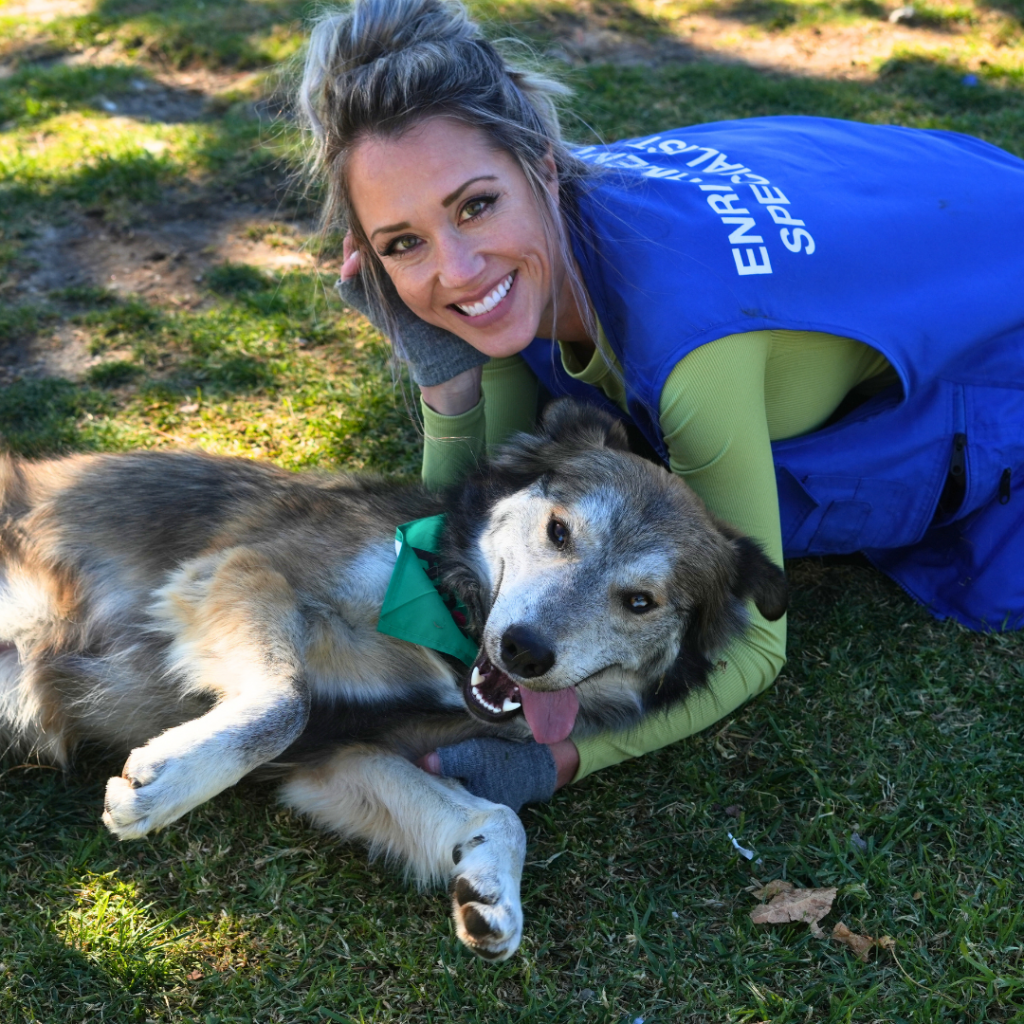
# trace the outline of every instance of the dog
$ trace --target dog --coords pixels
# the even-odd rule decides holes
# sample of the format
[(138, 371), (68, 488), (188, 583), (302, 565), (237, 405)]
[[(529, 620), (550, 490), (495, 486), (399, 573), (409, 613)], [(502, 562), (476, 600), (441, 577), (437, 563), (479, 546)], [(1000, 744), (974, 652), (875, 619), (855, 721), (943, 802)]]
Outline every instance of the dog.
[[(550, 405), (536, 435), (519, 435), (445, 498), (375, 478), (288, 472), (266, 464), (193, 452), (78, 455), (37, 462), (0, 457), (0, 740), (8, 749), (65, 766), (76, 743), (88, 740), (129, 752), (123, 771), (107, 783), (103, 823), (121, 839), (137, 839), (165, 826), (256, 770), (281, 775), (283, 802), (323, 827), (401, 862), (420, 883), (449, 881), (457, 936), (472, 950), (491, 961), (511, 957), (522, 936), (520, 882), (525, 852), (524, 828), (512, 809), (471, 795), (458, 781), (431, 776), (413, 763), (428, 751), (475, 736), (545, 742), (628, 726), (668, 708), (705, 682), (717, 652), (744, 628), (748, 598), (771, 620), (786, 611), (786, 580), (755, 543), (711, 516), (682, 479), (630, 452), (623, 426), (604, 413), (566, 401)], [(439, 584), (462, 603), (465, 634), (480, 644), (473, 664), (377, 630), (396, 556), (395, 525), (443, 513), (447, 517), (436, 568)]]

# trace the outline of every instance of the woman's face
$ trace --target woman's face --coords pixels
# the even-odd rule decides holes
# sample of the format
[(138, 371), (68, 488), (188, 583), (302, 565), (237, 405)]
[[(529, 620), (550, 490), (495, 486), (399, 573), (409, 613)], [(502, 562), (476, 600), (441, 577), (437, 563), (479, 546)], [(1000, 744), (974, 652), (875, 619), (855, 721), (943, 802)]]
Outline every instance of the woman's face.
[[(349, 163), (349, 191), (356, 216), (404, 302), (419, 318), (456, 334), (490, 357), (505, 357), (522, 351), (536, 335), (549, 333), (551, 326), (552, 286), (562, 292), (565, 282), (564, 266), (547, 249), (542, 212), (521, 170), (508, 154), (491, 146), (481, 132), (445, 118), (432, 118), (393, 139), (367, 139), (356, 148)], [(557, 199), (557, 181), (551, 160), (549, 191)]]

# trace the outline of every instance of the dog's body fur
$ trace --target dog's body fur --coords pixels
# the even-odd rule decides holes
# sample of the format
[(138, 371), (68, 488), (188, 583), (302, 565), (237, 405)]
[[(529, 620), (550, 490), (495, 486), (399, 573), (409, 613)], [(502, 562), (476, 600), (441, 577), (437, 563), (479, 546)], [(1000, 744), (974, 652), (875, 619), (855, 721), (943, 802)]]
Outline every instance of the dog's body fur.
[[(621, 430), (606, 417), (565, 403), (547, 414), (544, 434), (516, 439), (448, 504), (420, 490), (353, 478), (294, 474), (249, 461), (183, 453), (77, 456), (34, 464), (0, 456), (0, 735), (5, 747), (63, 764), (77, 741), (89, 739), (130, 751), (123, 773), (108, 782), (103, 820), (121, 838), (138, 838), (169, 823), (256, 769), (284, 772), (283, 800), (321, 825), (401, 860), (419, 880), (451, 879), (459, 938), (484, 957), (503, 960), (517, 948), (523, 922), (518, 893), (525, 843), (521, 823), (510, 809), (472, 796), (460, 784), (428, 775), (411, 762), (436, 747), (479, 735), (529, 740), (531, 728), (517, 709), (494, 714), (486, 708), (529, 689), (532, 702), (576, 695), (579, 707), (572, 735), (625, 725), (675, 702), (706, 679), (714, 653), (743, 627), (742, 601), (749, 595), (770, 618), (785, 611), (785, 586), (780, 573), (752, 543), (711, 518), (681, 480), (626, 452)], [(482, 677), (444, 655), (377, 632), (378, 615), (395, 559), (394, 530), (397, 523), (448, 511), (442, 563), (446, 584), (469, 606), (472, 632), (481, 640)]]

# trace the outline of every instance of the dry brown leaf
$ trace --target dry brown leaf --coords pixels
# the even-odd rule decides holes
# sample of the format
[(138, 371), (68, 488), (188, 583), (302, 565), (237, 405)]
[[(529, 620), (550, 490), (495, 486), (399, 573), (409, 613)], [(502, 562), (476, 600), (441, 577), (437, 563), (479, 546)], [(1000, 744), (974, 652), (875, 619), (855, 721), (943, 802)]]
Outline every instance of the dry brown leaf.
[(795, 887), (793, 883), (779, 879), (776, 879), (763, 886), (754, 887), (749, 890), (756, 898), (763, 900), (769, 899), (781, 892), (792, 891)]
[(870, 950), (878, 942), (872, 937), (851, 932), (843, 922), (838, 922), (832, 929), (831, 938), (846, 945), (853, 950), (856, 956), (862, 961), (867, 962)]
[(895, 940), (890, 936), (886, 935), (876, 939), (876, 938), (851, 932), (844, 923), (839, 922), (832, 929), (831, 938), (850, 947), (861, 960), (867, 962), (870, 949), (874, 946), (887, 950), (895, 949)]
[(831, 909), (837, 891), (835, 887), (818, 889), (798, 889), (790, 888), (777, 893), (770, 902), (755, 908), (750, 913), (751, 920), (756, 924), (803, 922), (808, 924), (812, 933), (817, 937), (824, 935), (818, 923)]

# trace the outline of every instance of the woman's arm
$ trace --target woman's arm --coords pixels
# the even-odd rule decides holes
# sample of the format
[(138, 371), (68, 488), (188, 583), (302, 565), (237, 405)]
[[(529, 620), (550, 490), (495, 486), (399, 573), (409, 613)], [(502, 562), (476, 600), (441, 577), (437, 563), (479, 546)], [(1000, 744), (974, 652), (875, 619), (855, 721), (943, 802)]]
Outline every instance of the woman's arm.
[(422, 474), (423, 483), (430, 489), (440, 489), (456, 483), (475, 467), (486, 452), (518, 431), (530, 431), (535, 425), (538, 394), (538, 380), (520, 356), (513, 356), (502, 359), (492, 359), (482, 368), (482, 397), (459, 415), (444, 415), (432, 405), (427, 388), (421, 388), (425, 438)]

